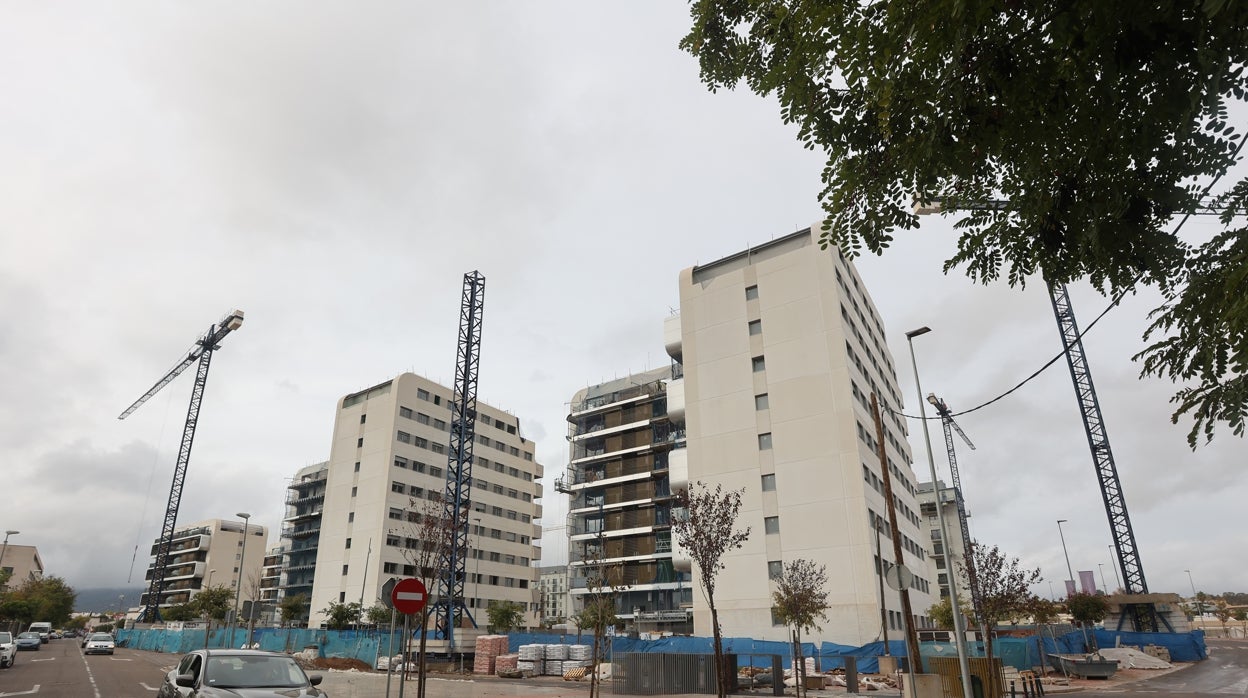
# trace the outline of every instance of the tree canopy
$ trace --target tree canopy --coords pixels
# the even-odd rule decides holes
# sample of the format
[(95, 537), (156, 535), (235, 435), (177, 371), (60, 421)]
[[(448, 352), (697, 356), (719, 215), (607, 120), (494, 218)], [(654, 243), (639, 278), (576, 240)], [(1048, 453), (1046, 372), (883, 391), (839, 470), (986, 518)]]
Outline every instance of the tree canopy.
[[(945, 210), (960, 210), (958, 250), (944, 265), (946, 271), (961, 267), (976, 282), (1061, 284), (1083, 278), (1115, 297), (1147, 284), (1164, 294), (1139, 354), (1143, 373), (1182, 382), (1173, 419), (1191, 415), (1190, 445), (1212, 438), (1218, 422), (1242, 436), (1248, 405), (1248, 256), (1248, 178), (1224, 183), (1221, 177), (1240, 161), (1244, 139), (1227, 107), (1248, 97), (1248, 4), (1223, 0), (1169, 3), (1080, 0), (1059, 4), (980, 0), (781, 2), (762, 0), (698, 0), (691, 3), (692, 27), (680, 46), (698, 58), (703, 81), (713, 90), (745, 84), (756, 94), (777, 96), (783, 121), (796, 125), (803, 146), (826, 154), (821, 197), (826, 214), (822, 244), (839, 246), (848, 254), (883, 253), (898, 232), (918, 227), (914, 202), (940, 202)], [(1223, 232), (1203, 244), (1188, 242), (1176, 232), (1175, 217), (1194, 212), (1207, 194), (1222, 217)]]

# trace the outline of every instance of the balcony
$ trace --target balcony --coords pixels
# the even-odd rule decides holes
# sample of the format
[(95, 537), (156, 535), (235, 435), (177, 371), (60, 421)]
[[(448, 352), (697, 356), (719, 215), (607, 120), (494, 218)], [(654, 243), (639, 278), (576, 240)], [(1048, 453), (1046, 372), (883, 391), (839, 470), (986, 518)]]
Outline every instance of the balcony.
[(621, 407), (629, 403), (638, 402), (663, 393), (664, 387), (662, 382), (657, 381), (645, 385), (637, 386), (630, 386), (621, 390), (599, 396), (595, 396), (573, 404), (570, 408), (569, 421), (600, 411), (604, 411), (610, 408)]
[(293, 540), (297, 540), (320, 534), (321, 528), (318, 521), (316, 524), (304, 527), (283, 527), (281, 536)]

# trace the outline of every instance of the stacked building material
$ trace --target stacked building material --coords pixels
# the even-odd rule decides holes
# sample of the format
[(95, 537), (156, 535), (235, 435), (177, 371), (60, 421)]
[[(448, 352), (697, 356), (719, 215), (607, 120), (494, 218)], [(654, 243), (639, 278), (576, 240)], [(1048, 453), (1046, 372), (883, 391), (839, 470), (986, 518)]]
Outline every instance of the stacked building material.
[(564, 660), (566, 660), (568, 653), (568, 645), (558, 644), (549, 644), (544, 646), (544, 652), (545, 666), (543, 674), (551, 676), (562, 676), (564, 672)]
[(518, 659), (517, 668), (523, 671), (527, 671), (531, 672), (535, 675), (540, 675), (544, 673), (544, 654), (545, 646), (540, 644), (531, 644), (527, 645), (521, 645), (518, 649)]
[(483, 635), (476, 639), (473, 673), (478, 674), (490, 675), (496, 672), (496, 658), (500, 655), (508, 652), (508, 637), (504, 635)]
[(508, 654), (501, 654), (496, 657), (495, 668), (495, 673), (501, 675), (507, 672), (513, 672), (519, 670), (518, 662), (519, 654), (510, 653)]

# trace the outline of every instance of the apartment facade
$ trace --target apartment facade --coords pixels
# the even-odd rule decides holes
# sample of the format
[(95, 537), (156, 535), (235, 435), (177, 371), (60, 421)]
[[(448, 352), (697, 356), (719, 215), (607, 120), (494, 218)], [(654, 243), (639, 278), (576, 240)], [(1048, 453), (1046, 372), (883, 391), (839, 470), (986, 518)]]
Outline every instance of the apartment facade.
[[(959, 569), (964, 563), (966, 551), (961, 532), (961, 523), (957, 507), (957, 491), (939, 480), (934, 488), (931, 482), (919, 483), (916, 488), (922, 519), (930, 541), (931, 557), (936, 583), (939, 587), (939, 599), (947, 598), (949, 594), (949, 571), (947, 559), (954, 561), (954, 570)], [(946, 542), (941, 539), (940, 517), (944, 518), (950, 540)], [(965, 582), (963, 582), (963, 596), (965, 596)], [(970, 517), (969, 510), (966, 515)], [(939, 491), (939, 503), (937, 496)]]
[[(723, 634), (783, 641), (789, 634), (772, 613), (771, 592), (784, 563), (801, 558), (826, 567), (830, 606), (819, 639), (857, 645), (879, 639), (884, 624), (897, 631), (905, 627), (898, 594), (880, 585), (881, 575), (894, 561), (869, 396), (874, 392), (883, 406), (899, 412), (903, 404), (879, 314), (853, 265), (834, 250), (820, 250), (816, 232), (808, 229), (680, 273), (680, 315), (668, 319), (664, 330), (668, 353), (683, 366), (683, 378), (673, 380), (668, 390), (668, 410), (683, 412), (687, 430), (687, 480), (744, 491), (738, 526), (752, 529), (744, 547), (726, 555), (715, 593)], [(920, 519), (905, 423), (896, 413), (883, 409), (884, 440), (905, 564), (916, 575), (910, 592), (912, 613), (919, 628), (929, 625), (925, 613), (937, 596), (928, 574), (927, 532)], [(710, 635), (710, 616), (700, 593), (694, 595), (693, 628), (698, 635)], [(678, 557), (677, 568), (689, 565)]]
[[(325, 469), (323, 506), (319, 512), (315, 574), (312, 583), (309, 627), (319, 627), (325, 620), (322, 611), (332, 603), (360, 602), (366, 608), (380, 602), (381, 587), (388, 579), (418, 576), (412, 553), (419, 545), (413, 515), (437, 509), (446, 490), (452, 390), (415, 374), (407, 373), (341, 399), (338, 406), (329, 461)], [(523, 437), (518, 417), (477, 401), (471, 496), (472, 522), (469, 529), (464, 602), (480, 629), (462, 628), (455, 632), (455, 647), (467, 646), (486, 625), (485, 609), (491, 601), (511, 601), (524, 607), (527, 627), (538, 626), (537, 568), (531, 564), (539, 558), (542, 466), (535, 460), (535, 443)]]
[[(286, 514), (282, 524), (281, 537), (283, 541), (281, 547), (282, 560), (278, 590), (278, 600), (300, 596), (311, 601), (317, 565), (317, 558), (328, 475), (328, 461), (302, 467), (296, 473), (287, 489), (286, 498)], [(306, 625), (311, 610), (306, 609), (293, 622), (297, 625)]]
[[(268, 533), (267, 527), (240, 520), (211, 519), (184, 525), (174, 531), (164, 575), (164, 584), (159, 603), (161, 609), (189, 602), (199, 591), (211, 586), (223, 586), (237, 591), (241, 582), (240, 600), (252, 600), (259, 595)], [(152, 561), (148, 566), (145, 577), (150, 588), (140, 597), (139, 607), (147, 607), (151, 582), (155, 574), (155, 559), (160, 542), (159, 538), (153, 542), (151, 549)]]
[(6, 587), (10, 589), (16, 588), (27, 582), (41, 579), (44, 575), (44, 566), (36, 546), (18, 545), (6, 542), (0, 555), (0, 568), (10, 573)]
[(539, 568), (540, 614), (542, 627), (549, 627), (554, 625), (568, 623), (571, 615), (572, 602), (568, 582), (568, 566), (564, 565), (543, 567)]
[(672, 517), (673, 472), (685, 471), (685, 431), (682, 412), (671, 410), (668, 389), (680, 367), (673, 365), (582, 389), (573, 396), (568, 420), (570, 449), (568, 470), (555, 486), (570, 496), (568, 523), (569, 539), (569, 583), (573, 600), (572, 614), (582, 609), (587, 594), (611, 593), (615, 598), (617, 617), (632, 631), (690, 633), (691, 590), (688, 570), (677, 570), (673, 562)]

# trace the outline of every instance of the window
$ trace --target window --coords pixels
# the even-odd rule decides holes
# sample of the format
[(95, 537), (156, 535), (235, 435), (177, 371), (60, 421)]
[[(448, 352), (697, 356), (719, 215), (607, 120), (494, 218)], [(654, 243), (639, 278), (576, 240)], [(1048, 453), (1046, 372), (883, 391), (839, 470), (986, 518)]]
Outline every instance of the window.
[(357, 440), (357, 447), (361, 447), (364, 445), (364, 441), (363, 437), (359, 437)]
[(769, 409), (769, 401), (767, 392), (755, 396), (755, 408), (759, 411)]
[(405, 485), (402, 483), (397, 481), (393, 481), (391, 488), (392, 492), (398, 493), (402, 494), (405, 490)]
[(359, 471), (360, 473), (361, 463), (358, 461), (354, 463), (354, 472), (358, 473)]
[(762, 483), (762, 491), (775, 491), (776, 487), (775, 474), (766, 474), (761, 477)]
[(760, 450), (770, 450), (772, 447), (772, 437), (771, 433), (763, 433), (758, 435), (758, 444)]
[(773, 580), (780, 579), (783, 575), (783, 561), (768, 561), (768, 578)]
[(425, 401), (430, 401), (430, 393), (426, 390), (422, 389), (418, 389), (417, 394), (418, 398)]
[(354, 520), (354, 512), (349, 512), (348, 517), (348, 523), (353, 522)]
[(429, 474), (434, 477), (441, 477), (443, 473), (442, 468), (437, 466), (429, 466)]
[(401, 456), (395, 456), (394, 462), (394, 466), (405, 469), (408, 468), (408, 463), (407, 459)]
[(764, 523), (765, 534), (778, 534), (780, 529), (779, 526), (779, 516), (773, 516), (771, 517), (765, 517)]
[(429, 447), (434, 453), (441, 454), (445, 454), (445, 445), (438, 443), (434, 443)]
[(776, 607), (771, 607), (771, 620), (773, 626), (785, 626), (786, 624), (780, 616)]
[(417, 436), (414, 440), (415, 445), (420, 448), (429, 448), (429, 443), (427, 439)]
[(342, 570), (342, 575), (345, 575), (344, 576), (348, 574), (348, 565), (344, 564)]
[(754, 320), (748, 322), (748, 331), (750, 336), (756, 335), (760, 335), (762, 331), (761, 328), (761, 320)]
[(745, 288), (745, 294), (746, 300), (754, 300), (758, 299), (758, 289), (757, 285), (753, 285)]
[(752, 358), (752, 364), (753, 372), (761, 372), (765, 370), (765, 361), (763, 356), (758, 356)]
[(434, 428), (441, 430), (446, 430), (447, 425), (444, 420), (434, 418)]
[(351, 548), (351, 544), (352, 540), (351, 538), (346, 538), (345, 541), (345, 548), (347, 549)]
[(398, 508), (390, 508), (388, 514), (389, 519), (396, 520), (402, 520), (403, 516), (402, 510)]
[(397, 435), (397, 441), (404, 443), (411, 443), (412, 438), (410, 434), (403, 431), (399, 431)]
[(360, 419), (360, 424), (362, 424), (366, 423), (366, 414), (361, 414)]
[(399, 413), (400, 417), (411, 419), (413, 414), (411, 409), (406, 407), (399, 407)]
[(514, 477), (519, 477), (519, 469), (512, 467), (507, 468), (507, 475)]
[(432, 422), (430, 416), (422, 413), (417, 413), (416, 421), (421, 424), (428, 425)]
[(354, 497), (353, 498), (357, 496), (357, 490), (358, 488), (353, 486), (351, 489), (351, 497)]
[(532, 461), (533, 459), (533, 454), (526, 451), (523, 455), (525, 460), (528, 461)]

